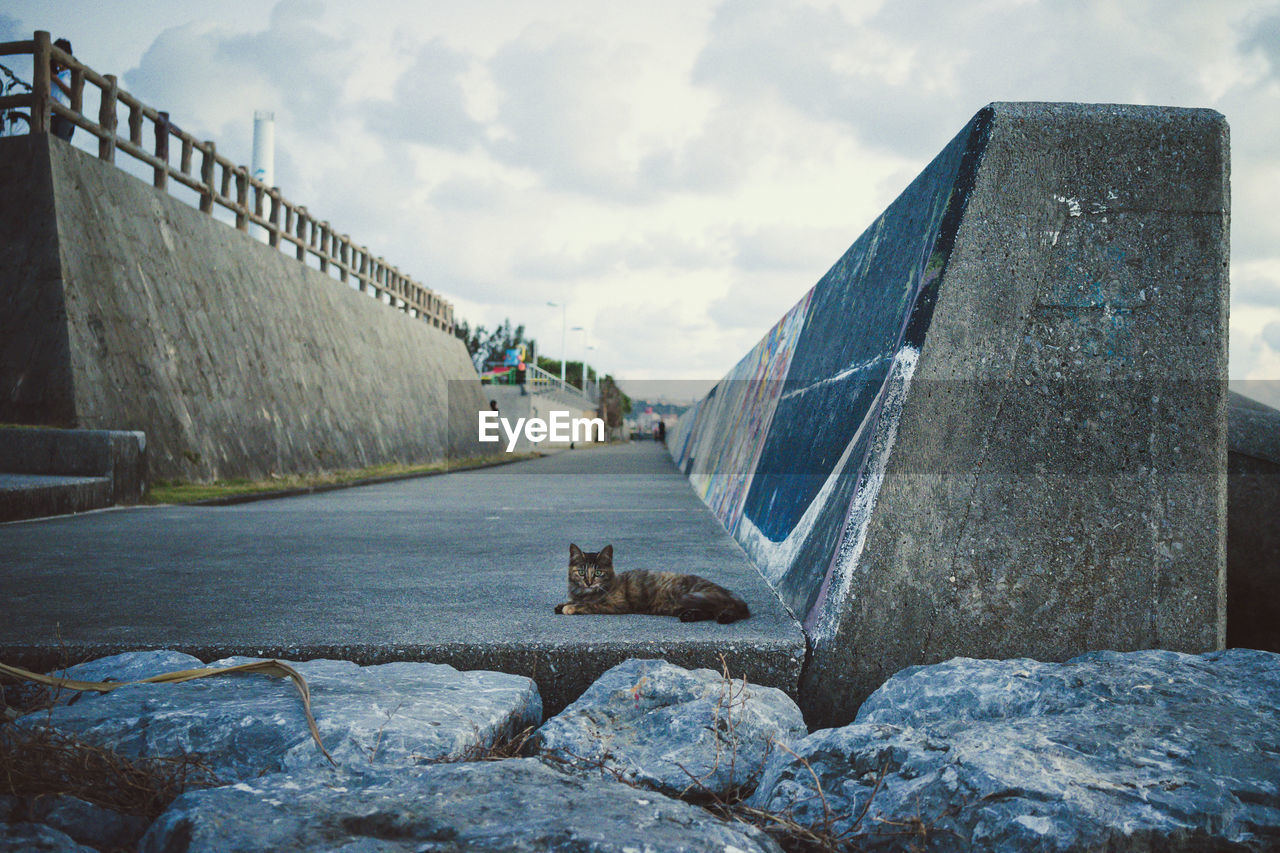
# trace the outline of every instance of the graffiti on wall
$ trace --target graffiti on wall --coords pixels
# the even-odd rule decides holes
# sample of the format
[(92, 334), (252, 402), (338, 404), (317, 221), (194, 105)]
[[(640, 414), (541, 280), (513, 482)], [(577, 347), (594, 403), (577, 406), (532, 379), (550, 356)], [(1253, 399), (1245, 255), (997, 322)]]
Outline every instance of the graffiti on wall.
[(699, 495), (746, 550), (797, 617), (811, 625), (828, 590), (837, 556), (855, 553), (862, 510), (873, 502), (907, 386), (924, 340), (989, 123), (986, 110), (970, 123), (847, 251), (828, 272), (702, 400), (683, 415), (669, 443), (673, 456)]

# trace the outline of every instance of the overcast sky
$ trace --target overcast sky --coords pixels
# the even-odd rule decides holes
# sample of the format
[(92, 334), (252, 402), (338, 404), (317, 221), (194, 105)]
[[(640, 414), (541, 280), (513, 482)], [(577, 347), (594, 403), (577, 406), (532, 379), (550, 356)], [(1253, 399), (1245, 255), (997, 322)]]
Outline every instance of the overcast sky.
[(1217, 108), (1232, 126), (1232, 379), (1280, 377), (1280, 2), (1025, 2), (815, 2), (648, 0), (643, 3), (275, 0), (7, 1), (0, 5), (0, 40), (29, 37), (36, 28), (71, 38), (77, 56), (159, 109), (239, 162), (250, 162), (253, 109), (276, 111), (276, 182), (285, 194), (452, 300), (460, 317), (490, 326), (505, 317), (528, 324), (548, 356), (560, 353), (561, 313), (546, 301), (567, 303), (568, 335), (570, 359), (591, 345), (590, 361), (622, 378), (719, 378), (824, 272), (977, 110), (995, 99), (1124, 102)]

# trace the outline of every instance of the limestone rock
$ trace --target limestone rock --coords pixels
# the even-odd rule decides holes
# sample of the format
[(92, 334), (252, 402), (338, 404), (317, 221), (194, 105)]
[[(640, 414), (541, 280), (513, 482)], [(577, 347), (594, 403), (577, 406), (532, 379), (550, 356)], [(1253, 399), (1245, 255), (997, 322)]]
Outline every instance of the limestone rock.
[(660, 660), (631, 659), (605, 672), (579, 699), (536, 731), (535, 742), (544, 758), (570, 770), (598, 769), (668, 794), (697, 800), (752, 791), (776, 740), (788, 745), (808, 734), (799, 709), (782, 690), (727, 679), (711, 669), (687, 670)]
[[(788, 755), (773, 756), (750, 805), (791, 815), (800, 822), (857, 838), (869, 849), (905, 848), (912, 832), (928, 831), (930, 850), (1020, 851), (1273, 849), (1280, 844), (1280, 655), (1244, 649), (1195, 656), (1162, 651), (1089, 653), (1063, 664), (956, 659), (934, 666), (910, 668), (894, 676), (863, 705), (853, 725), (817, 732), (793, 747), (809, 766)], [(821, 780), (826, 802), (815, 794), (810, 768)]]
[(0, 853), (36, 853), (41, 850), (47, 853), (99, 853), (93, 848), (79, 844), (69, 836), (49, 826), (38, 823), (23, 822), (10, 824), (0, 824)]
[(737, 851), (745, 853), (779, 850), (770, 838), (750, 826), (722, 822), (705, 811), (657, 793), (637, 790), (609, 779), (588, 779), (559, 772), (534, 759), (515, 759), (498, 762), (476, 762), (346, 775), (324, 772), (277, 774), (225, 787), (191, 792), (179, 798), (154, 824), (138, 848), (145, 853), (171, 853), (327, 850), (362, 851), (619, 851)]
[[(292, 664), (310, 684), (313, 712), (324, 744), (339, 764), (360, 767), (410, 765), (465, 756), (467, 752), (541, 721), (541, 700), (532, 679), (495, 672), (460, 672), (447, 665), (401, 662), (365, 667), (344, 661), (318, 660)], [(104, 695), (86, 694), (77, 702), (21, 718), (18, 724), (43, 725), (47, 719), (55, 727), (129, 756), (164, 756), (198, 752), (215, 775), (227, 783), (271, 772), (328, 766), (309, 734), (299, 696), (291, 681), (257, 674), (212, 677), (178, 684), (132, 685)], [(236, 657), (216, 662), (210, 666), (234, 665), (255, 659)]]
[(65, 670), (51, 673), (56, 676), (83, 681), (106, 681), (125, 682), (139, 680), (171, 672), (205, 667), (200, 659), (188, 654), (171, 650), (153, 650), (149, 651), (133, 651), (108, 656), (72, 666)]
[(151, 822), (145, 818), (124, 814), (93, 804), (72, 796), (58, 795), (33, 797), (0, 797), (0, 822), (43, 824), (69, 837), (75, 842), (100, 850), (133, 850)]

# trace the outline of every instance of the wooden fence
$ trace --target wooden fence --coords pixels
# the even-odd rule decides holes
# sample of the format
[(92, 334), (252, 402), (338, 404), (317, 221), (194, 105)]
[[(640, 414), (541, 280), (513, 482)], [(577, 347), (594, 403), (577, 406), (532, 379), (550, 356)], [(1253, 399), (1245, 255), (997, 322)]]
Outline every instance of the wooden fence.
[[(115, 75), (100, 75), (51, 43), (49, 32), (36, 31), (32, 40), (0, 43), (0, 55), (31, 54), (33, 65), (32, 92), (0, 97), (0, 110), (28, 109), (29, 133), (49, 133), (54, 115), (65, 118), (97, 138), (99, 158), (112, 164), (120, 150), (152, 167), (154, 187), (167, 189), (171, 180), (199, 193), (199, 210), (212, 214), (216, 204), (234, 213), (236, 228), (247, 233), (250, 223), (264, 228), (270, 246), (281, 248), (291, 243), (299, 261), (306, 261), (308, 253), (317, 259), (320, 270), (346, 283), (354, 279), (357, 288), (452, 335), (454, 327), (452, 304), (346, 236), (334, 231), (327, 221), (318, 220), (303, 207), (283, 198), (278, 188), (266, 186), (251, 175), (249, 168), (218, 155), (214, 141), (199, 141), (170, 122), (168, 113), (151, 108), (119, 87)], [(70, 69), (70, 92), (65, 105), (53, 97), (51, 65), (54, 61)], [(100, 90), (100, 104), (96, 121), (82, 112), (86, 82)], [(119, 105), (128, 107), (127, 135), (118, 134)], [(144, 125), (151, 126), (144, 142)], [(174, 165), (172, 151), (178, 154)]]

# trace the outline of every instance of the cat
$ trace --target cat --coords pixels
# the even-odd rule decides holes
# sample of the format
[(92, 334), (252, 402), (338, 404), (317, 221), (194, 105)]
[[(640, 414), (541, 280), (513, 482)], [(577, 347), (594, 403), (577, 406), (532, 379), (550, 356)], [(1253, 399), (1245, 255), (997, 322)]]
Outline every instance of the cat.
[(555, 606), (555, 613), (564, 615), (633, 613), (676, 616), (683, 622), (715, 619), (718, 623), (727, 624), (751, 616), (743, 599), (727, 589), (696, 575), (642, 570), (631, 570), (615, 574), (612, 563), (613, 549), (611, 544), (596, 553), (585, 553), (575, 544), (571, 544), (568, 574), (570, 601)]

